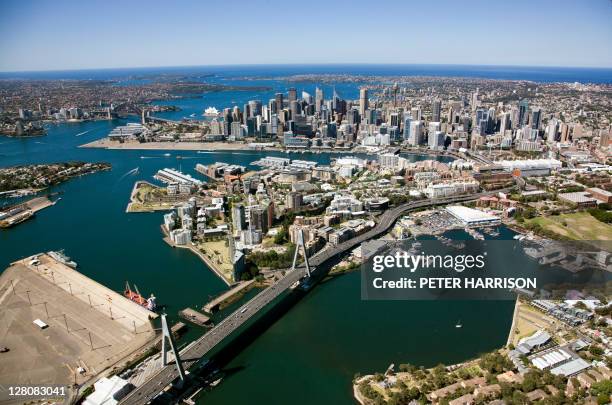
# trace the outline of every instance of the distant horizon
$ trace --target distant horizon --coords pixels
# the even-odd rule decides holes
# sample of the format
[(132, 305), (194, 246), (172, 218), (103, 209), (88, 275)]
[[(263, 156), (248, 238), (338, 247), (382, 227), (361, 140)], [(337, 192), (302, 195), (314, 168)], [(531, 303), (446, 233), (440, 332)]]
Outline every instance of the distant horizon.
[(461, 66), (500, 66), (612, 68), (612, 54), (609, 50), (612, 37), (612, 2), (608, 0), (577, 2), (573, 0), (516, 0), (510, 4), (483, 0), (420, 2), (381, 0), (374, 5), (366, 0), (355, 0), (349, 4), (316, 0), (304, 4), (275, 0), (258, 1), (236, 0), (229, 7), (223, 2), (184, 0), (170, 3), (159, 0), (97, 0), (84, 2), (76, 0), (3, 0), (0, 5), (0, 72), (24, 72), (138, 68), (146, 67), (305, 64), (344, 64), (357, 59), (366, 64), (457, 64)]
[(386, 63), (356, 62), (331, 62), (327, 63), (232, 63), (210, 64), (167, 65), (133, 66), (101, 67), (46, 69), (24, 70), (6, 70), (0, 71), (0, 74), (39, 73), (79, 72), (96, 71), (112, 71), (146, 69), (169, 69), (194, 68), (246, 67), (306, 67), (310, 66), (315, 67), (336, 66), (395, 66), (399, 67), (406, 66), (425, 66), (472, 67), (509, 68), (532, 68), (543, 69), (547, 68), (558, 69), (581, 69), (604, 70), (612, 70), (612, 66), (590, 66), (586, 65), (580, 66), (540, 65), (512, 64), (489, 64), (485, 63), (479, 64), (453, 63)]

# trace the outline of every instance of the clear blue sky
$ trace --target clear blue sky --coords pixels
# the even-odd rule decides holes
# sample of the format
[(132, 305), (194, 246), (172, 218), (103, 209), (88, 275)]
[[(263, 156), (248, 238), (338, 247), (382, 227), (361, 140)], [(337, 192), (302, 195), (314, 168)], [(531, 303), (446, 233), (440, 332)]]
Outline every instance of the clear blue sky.
[(81, 0), (0, 0), (0, 71), (47, 70), (128, 67), (242, 64), (401, 63), (612, 67), (612, 0), (511, 0), (439, 0), (435, 1), (339, 0), (205, 0), (201, 1)]

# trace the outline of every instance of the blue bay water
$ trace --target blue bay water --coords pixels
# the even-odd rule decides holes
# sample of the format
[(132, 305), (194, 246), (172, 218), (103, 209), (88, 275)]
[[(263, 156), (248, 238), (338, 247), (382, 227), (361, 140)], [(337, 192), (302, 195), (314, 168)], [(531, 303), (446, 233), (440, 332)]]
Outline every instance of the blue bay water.
[(383, 65), (371, 64), (331, 64), (329, 65), (254, 65), (208, 66), (129, 68), (90, 70), (43, 71), (35, 72), (0, 72), (0, 79), (14, 78), (35, 79), (93, 79), (104, 80), (135, 76), (166, 74), (188, 75), (197, 74), (209, 74), (213, 77), (204, 79), (240, 77), (246, 76), (273, 77), (301, 74), (343, 74), (388, 76), (399, 75), (434, 76), (464, 77), (511, 80), (526, 80), (540, 82), (612, 83), (612, 68), (555, 67), (503, 66), (473, 65), (389, 64)]
[[(352, 404), (351, 379), (356, 372), (367, 373), (384, 370), (391, 362), (432, 366), (439, 362), (452, 363), (461, 361), (503, 345), (507, 336), (512, 310), (511, 302), (422, 302), (368, 302), (360, 300), (360, 278), (357, 272), (329, 280), (315, 288), (281, 317), (252, 336), (253, 341), (223, 366), (232, 371), (217, 388), (203, 395), (201, 401), (208, 404), (293, 403), (299, 404), (320, 403)], [(198, 153), (194, 151), (169, 152), (171, 157), (163, 156), (167, 151), (83, 149), (77, 146), (105, 136), (114, 126), (125, 124), (125, 120), (49, 125), (47, 136), (24, 139), (0, 138), (0, 167), (72, 160), (111, 162), (112, 170), (69, 180), (51, 191), (63, 191), (60, 203), (38, 213), (36, 218), (0, 233), (0, 269), (19, 258), (43, 251), (63, 249), (79, 263), (79, 271), (115, 290), (122, 290), (126, 280), (137, 284), (143, 294), (155, 293), (173, 321), (180, 309), (189, 306), (197, 308), (227, 288), (200, 260), (188, 251), (171, 248), (163, 242), (160, 227), (163, 213), (126, 214), (125, 209), (135, 180), (150, 180), (157, 170), (166, 167), (179, 168), (195, 176), (195, 164), (223, 161), (246, 165), (266, 155), (287, 156), (277, 152)], [(271, 91), (265, 94), (254, 92), (225, 92), (204, 94), (202, 99), (179, 99), (185, 109), (177, 113), (179, 118), (190, 111), (200, 112), (209, 105), (223, 107), (255, 98), (268, 99), (275, 91), (289, 87), (284, 81), (270, 81)], [(328, 162), (330, 154), (292, 154), (288, 157)], [(336, 85), (336, 89), (343, 97), (356, 97), (357, 85)], [(202, 331), (193, 326), (182, 343), (194, 338)], [(453, 326), (460, 318), (465, 327), (458, 329)], [(135, 168), (140, 169), (136, 175), (127, 174)], [(415, 161), (424, 157), (412, 156)]]

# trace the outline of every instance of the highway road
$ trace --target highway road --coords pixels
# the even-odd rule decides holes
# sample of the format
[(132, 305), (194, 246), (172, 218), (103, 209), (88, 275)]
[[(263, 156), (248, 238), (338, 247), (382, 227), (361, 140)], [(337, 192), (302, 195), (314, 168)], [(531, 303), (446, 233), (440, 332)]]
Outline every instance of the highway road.
[[(180, 353), (184, 368), (187, 369), (211, 351), (215, 346), (245, 323), (260, 310), (305, 276), (306, 272), (304, 267), (300, 267), (293, 271), (286, 271), (285, 275), (244, 304), (201, 337), (183, 349)], [(330, 248), (319, 252), (308, 260), (312, 267), (316, 267), (368, 240), (375, 238), (388, 231), (398, 218), (409, 211), (421, 208), (473, 200), (477, 199), (483, 196), (507, 190), (498, 190), (494, 192), (484, 192), (461, 196), (437, 199), (431, 199), (409, 202), (387, 210), (378, 217), (376, 226), (366, 233)], [(174, 363), (169, 363), (169, 365), (163, 368), (149, 380), (133, 391), (119, 403), (127, 405), (145, 404), (157, 396), (164, 388), (175, 380), (179, 375)]]

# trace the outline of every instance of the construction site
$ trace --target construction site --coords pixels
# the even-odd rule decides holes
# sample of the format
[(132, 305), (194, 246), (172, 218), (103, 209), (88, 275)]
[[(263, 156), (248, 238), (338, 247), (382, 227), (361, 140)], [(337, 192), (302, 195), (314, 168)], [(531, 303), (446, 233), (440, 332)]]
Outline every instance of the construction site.
[(63, 385), (71, 388), (70, 396), (74, 397), (79, 386), (87, 385), (99, 378), (123, 367), (126, 362), (150, 345), (156, 335), (152, 321), (159, 316), (141, 305), (102, 285), (46, 254), (39, 254), (15, 262), (0, 275), (0, 349), (0, 385), (7, 386), (12, 384)]

